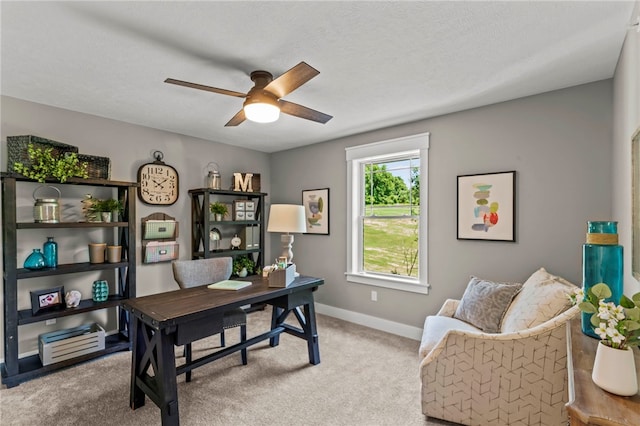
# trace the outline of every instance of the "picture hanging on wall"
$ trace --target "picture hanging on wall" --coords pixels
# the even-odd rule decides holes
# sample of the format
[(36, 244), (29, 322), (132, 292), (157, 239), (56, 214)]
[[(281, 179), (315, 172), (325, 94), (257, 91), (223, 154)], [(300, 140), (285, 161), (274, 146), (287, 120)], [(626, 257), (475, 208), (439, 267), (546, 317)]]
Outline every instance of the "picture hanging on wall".
[(329, 235), (329, 188), (324, 188), (324, 189), (302, 190), (302, 203), (305, 209), (306, 234), (316, 234)]
[(457, 176), (457, 239), (474, 240), (502, 241), (515, 242), (515, 231), (516, 227), (515, 216), (515, 171)]

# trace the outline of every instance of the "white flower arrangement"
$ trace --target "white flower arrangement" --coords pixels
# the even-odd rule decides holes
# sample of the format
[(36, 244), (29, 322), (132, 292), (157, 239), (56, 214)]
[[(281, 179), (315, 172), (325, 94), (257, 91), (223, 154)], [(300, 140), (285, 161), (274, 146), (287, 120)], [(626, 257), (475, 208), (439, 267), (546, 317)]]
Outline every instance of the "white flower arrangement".
[(603, 301), (613, 295), (606, 283), (598, 283), (589, 289), (586, 295), (581, 287), (568, 296), (574, 304), (578, 304), (581, 311), (591, 315), (590, 322), (596, 334), (600, 337), (604, 344), (616, 349), (623, 349), (634, 346), (640, 346), (640, 293), (633, 295), (631, 299), (622, 294), (620, 305)]

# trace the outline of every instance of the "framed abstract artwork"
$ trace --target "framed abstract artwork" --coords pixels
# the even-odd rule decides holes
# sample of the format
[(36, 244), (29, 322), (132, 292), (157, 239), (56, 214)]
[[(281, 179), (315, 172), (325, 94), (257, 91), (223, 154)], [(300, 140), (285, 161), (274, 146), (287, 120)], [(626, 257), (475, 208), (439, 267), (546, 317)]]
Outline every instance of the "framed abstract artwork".
[(515, 242), (516, 219), (515, 214), (515, 171), (457, 176), (457, 239), (464, 240), (479, 240)]
[(314, 234), (329, 235), (329, 188), (324, 188), (324, 189), (302, 190), (302, 203), (305, 210), (306, 234)]
[(632, 224), (632, 273), (635, 279), (640, 281), (640, 128), (638, 128), (632, 138)]

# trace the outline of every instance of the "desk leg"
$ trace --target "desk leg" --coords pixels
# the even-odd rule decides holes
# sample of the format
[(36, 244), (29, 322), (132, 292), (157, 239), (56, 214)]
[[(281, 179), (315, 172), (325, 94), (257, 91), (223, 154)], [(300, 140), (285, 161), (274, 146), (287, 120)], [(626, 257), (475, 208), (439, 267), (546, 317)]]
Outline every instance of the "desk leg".
[(320, 363), (319, 346), (317, 329), (314, 302), (304, 305), (304, 313), (306, 320), (306, 326), (302, 324), (306, 336), (308, 348), (309, 360), (311, 364), (315, 365)]
[(174, 342), (164, 331), (161, 331), (157, 345), (158, 353), (158, 376), (156, 379), (160, 389), (161, 407), (160, 405), (162, 422), (162, 426), (179, 425), (179, 418), (177, 388)]
[[(319, 347), (314, 301), (312, 300), (308, 303), (303, 303), (304, 314), (301, 310), (299, 306), (291, 309), (285, 309), (274, 305), (272, 313), (271, 330), (281, 326), (285, 327), (286, 332), (300, 338), (304, 338), (307, 342), (308, 347), (309, 361), (311, 364), (315, 365), (320, 363)], [(285, 320), (291, 311), (295, 315), (302, 330), (296, 329), (289, 325), (285, 324)], [(270, 346), (275, 348), (279, 343), (279, 334), (270, 338)]]
[[(285, 310), (274, 305), (272, 309), (271, 330), (274, 330), (278, 326), (284, 322), (284, 318), (286, 318), (286, 314), (283, 314)], [(270, 347), (274, 347), (279, 345), (279, 334), (275, 336), (270, 338)]]
[(143, 325), (135, 315), (131, 315), (132, 323), (132, 356), (131, 377), (130, 400), (130, 407), (134, 410), (145, 405), (145, 395), (143, 390), (139, 387), (136, 379), (137, 375), (136, 373), (142, 369), (141, 364), (146, 348), (145, 340), (143, 336), (144, 330), (142, 329)]
[[(133, 347), (130, 396), (130, 405), (132, 409), (142, 407), (145, 403), (146, 394), (160, 408), (163, 426), (179, 425), (179, 420), (174, 342), (174, 336), (166, 330), (157, 330), (141, 321), (133, 315)], [(149, 375), (149, 371), (153, 371), (153, 375)]]

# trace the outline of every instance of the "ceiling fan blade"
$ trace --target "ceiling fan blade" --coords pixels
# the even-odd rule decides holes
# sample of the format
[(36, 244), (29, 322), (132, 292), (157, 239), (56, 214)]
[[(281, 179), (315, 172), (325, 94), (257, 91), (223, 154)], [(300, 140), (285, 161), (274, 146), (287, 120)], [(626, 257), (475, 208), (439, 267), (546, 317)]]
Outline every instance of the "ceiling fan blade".
[(246, 115), (245, 117), (244, 109), (242, 109), (224, 125), (226, 126), (224, 127), (233, 126), (237, 126), (246, 120)]
[(333, 117), (318, 111), (305, 107), (301, 105), (286, 101), (282, 100), (278, 100), (278, 105), (282, 113), (283, 113), (317, 122), (324, 124), (329, 121)]
[(280, 99), (290, 93), (311, 79), (319, 74), (319, 71), (304, 62), (301, 62), (268, 84), (264, 89), (274, 94)]
[(165, 79), (165, 83), (168, 83), (196, 89), (203, 90), (220, 94), (244, 98), (246, 97), (246, 94), (234, 91), (198, 84), (170, 78)]

